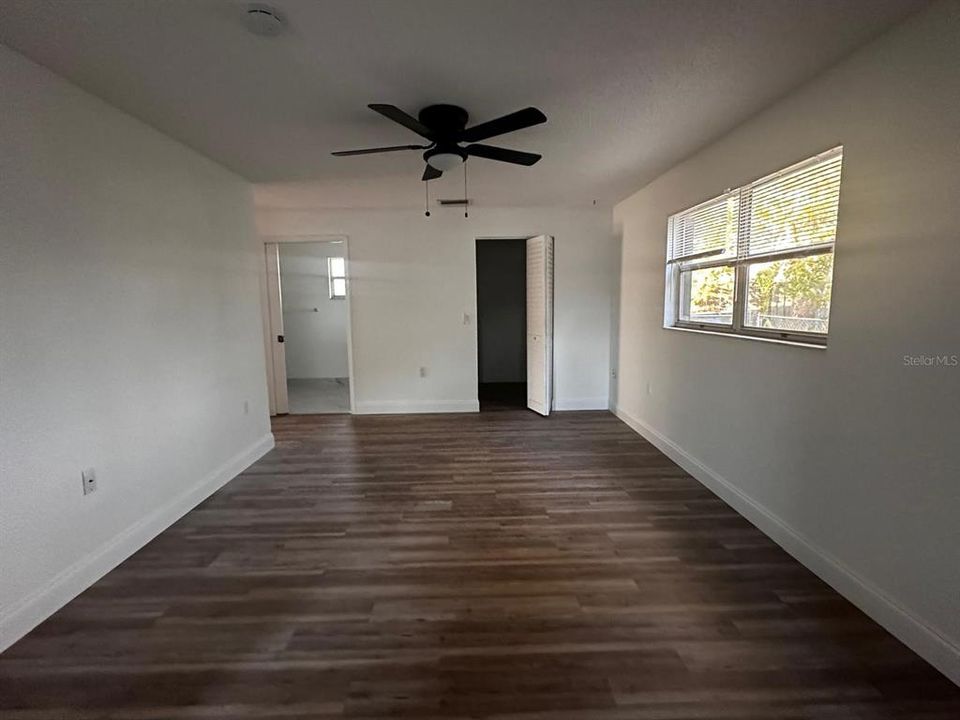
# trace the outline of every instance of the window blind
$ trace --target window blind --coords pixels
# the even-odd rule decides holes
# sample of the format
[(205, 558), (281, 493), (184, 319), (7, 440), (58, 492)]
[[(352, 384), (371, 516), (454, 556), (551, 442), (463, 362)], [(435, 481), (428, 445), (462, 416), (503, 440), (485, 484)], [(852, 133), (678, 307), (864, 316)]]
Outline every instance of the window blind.
[(739, 253), (741, 258), (832, 244), (835, 240), (838, 212), (842, 158), (842, 148), (837, 148), (817, 157), (745, 187), (741, 207), (742, 226), (739, 231)]
[(736, 190), (725, 194), (671, 217), (669, 221), (668, 236), (669, 261), (674, 262), (735, 254), (738, 230), (740, 201), (740, 191)]

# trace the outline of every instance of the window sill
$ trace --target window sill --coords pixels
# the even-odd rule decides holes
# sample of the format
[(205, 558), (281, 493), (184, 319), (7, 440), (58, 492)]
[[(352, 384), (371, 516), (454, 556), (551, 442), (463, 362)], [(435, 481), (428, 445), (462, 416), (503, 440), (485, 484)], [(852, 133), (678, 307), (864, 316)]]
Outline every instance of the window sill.
[(781, 339), (748, 334), (737, 333), (729, 331), (713, 330), (675, 326), (664, 326), (664, 329), (674, 331), (723, 337), (728, 338), (783, 345), (820, 350), (827, 350), (826, 343), (805, 342), (800, 340), (788, 339)]

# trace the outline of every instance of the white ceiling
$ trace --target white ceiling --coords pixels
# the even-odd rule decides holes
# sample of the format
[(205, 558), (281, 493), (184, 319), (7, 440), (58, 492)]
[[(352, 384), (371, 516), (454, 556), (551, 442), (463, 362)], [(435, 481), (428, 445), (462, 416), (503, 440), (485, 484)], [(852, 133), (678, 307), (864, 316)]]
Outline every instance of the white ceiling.
[[(416, 206), (424, 200), (419, 152), (333, 159), (330, 150), (418, 142), (420, 138), (365, 108), (371, 102), (393, 103), (413, 114), (424, 105), (443, 101), (464, 106), (476, 123), (532, 104), (547, 113), (548, 123), (489, 142), (545, 155), (537, 166), (526, 168), (476, 159), (470, 161), (470, 196), (480, 205), (612, 204), (926, 3), (911, 0), (271, 0), (289, 19), (289, 31), (276, 39), (250, 35), (241, 24), (242, 0), (0, 0), (0, 40), (113, 104), (256, 182), (258, 204), (281, 206), (368, 207)], [(462, 174), (452, 173), (431, 185), (433, 196), (462, 197)]]

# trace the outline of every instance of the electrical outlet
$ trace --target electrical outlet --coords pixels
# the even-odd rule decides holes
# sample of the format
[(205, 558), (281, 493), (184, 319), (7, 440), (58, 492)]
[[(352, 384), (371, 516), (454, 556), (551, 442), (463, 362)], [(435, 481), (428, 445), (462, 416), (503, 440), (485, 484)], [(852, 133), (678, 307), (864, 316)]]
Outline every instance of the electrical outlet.
[(84, 495), (88, 495), (96, 491), (97, 487), (97, 482), (95, 470), (94, 468), (88, 468), (82, 471), (82, 487)]
[(248, 401), (245, 400), (243, 403), (243, 411), (244, 415), (250, 414), (249, 413), (249, 405)]
[(424, 365), (419, 368), (419, 376), (424, 379), (427, 375), (427, 369)]
[(610, 372), (611, 379), (616, 379), (617, 377), (617, 372), (616, 368), (612, 368)]

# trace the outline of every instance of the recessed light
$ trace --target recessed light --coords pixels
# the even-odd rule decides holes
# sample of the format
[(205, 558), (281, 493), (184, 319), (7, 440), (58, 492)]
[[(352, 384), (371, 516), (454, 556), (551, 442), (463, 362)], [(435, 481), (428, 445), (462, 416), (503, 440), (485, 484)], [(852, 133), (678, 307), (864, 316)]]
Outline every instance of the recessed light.
[(286, 24), (284, 16), (277, 9), (265, 4), (256, 3), (248, 5), (245, 9), (244, 24), (249, 31), (257, 36), (270, 37), (277, 36), (284, 31)]

